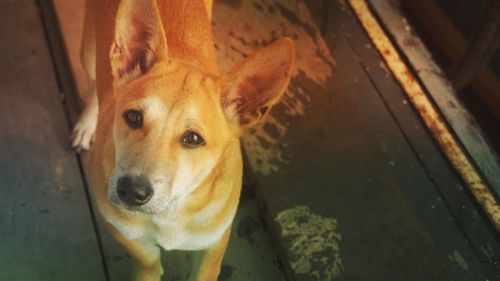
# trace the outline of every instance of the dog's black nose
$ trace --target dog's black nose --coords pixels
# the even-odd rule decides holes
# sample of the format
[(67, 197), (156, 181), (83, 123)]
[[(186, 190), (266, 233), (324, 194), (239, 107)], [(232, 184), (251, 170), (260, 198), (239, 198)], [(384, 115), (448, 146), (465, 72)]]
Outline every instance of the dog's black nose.
[(141, 206), (147, 203), (151, 198), (153, 194), (153, 190), (150, 181), (144, 176), (131, 176), (127, 175), (119, 178), (117, 184), (117, 192), (119, 197), (123, 202), (132, 207), (136, 207)]

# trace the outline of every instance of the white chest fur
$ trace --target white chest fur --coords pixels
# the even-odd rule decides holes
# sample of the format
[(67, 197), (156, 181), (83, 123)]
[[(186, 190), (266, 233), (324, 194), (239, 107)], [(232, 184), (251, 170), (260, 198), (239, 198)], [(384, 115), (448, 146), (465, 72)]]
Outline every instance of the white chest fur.
[(200, 250), (209, 248), (220, 240), (225, 231), (232, 221), (232, 216), (216, 227), (209, 227), (205, 225), (211, 220), (212, 212), (203, 212), (202, 214), (190, 219), (179, 210), (170, 210), (163, 213), (154, 215), (133, 213), (125, 211), (134, 217), (133, 223), (123, 221), (110, 212), (103, 214), (106, 220), (112, 225), (126, 238), (132, 240), (138, 240), (161, 246), (165, 250)]

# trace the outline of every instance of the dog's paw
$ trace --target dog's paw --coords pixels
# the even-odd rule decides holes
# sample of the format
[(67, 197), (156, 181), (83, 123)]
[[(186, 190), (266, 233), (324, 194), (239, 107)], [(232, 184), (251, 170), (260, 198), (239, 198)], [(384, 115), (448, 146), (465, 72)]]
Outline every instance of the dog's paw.
[(73, 131), (70, 137), (70, 144), (72, 149), (79, 153), (84, 150), (88, 150), (93, 142), (95, 138), (95, 134), (97, 122), (97, 117), (98, 113), (97, 106), (91, 105), (93, 104), (88, 104), (80, 115), (79, 119), (73, 129)]

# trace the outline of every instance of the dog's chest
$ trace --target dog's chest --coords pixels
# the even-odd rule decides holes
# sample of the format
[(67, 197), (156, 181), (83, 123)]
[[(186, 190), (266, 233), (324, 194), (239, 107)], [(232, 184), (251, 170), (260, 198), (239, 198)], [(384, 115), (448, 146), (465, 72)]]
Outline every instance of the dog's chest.
[(208, 248), (216, 243), (223, 234), (227, 226), (223, 225), (214, 229), (204, 231), (202, 226), (193, 227), (193, 221), (178, 213), (170, 213), (153, 216), (146, 219), (141, 219), (139, 223), (127, 223), (120, 220), (114, 220), (108, 217), (107, 220), (123, 235), (128, 239), (133, 240), (139, 240), (160, 246), (166, 250), (199, 250)]
[(152, 220), (151, 231), (148, 236), (154, 238), (152, 242), (159, 245), (166, 250), (199, 250), (208, 248), (217, 242), (222, 234), (217, 231), (199, 231), (201, 230), (194, 231), (192, 225), (184, 223), (179, 219), (169, 220), (162, 217), (160, 218), (156, 218)]

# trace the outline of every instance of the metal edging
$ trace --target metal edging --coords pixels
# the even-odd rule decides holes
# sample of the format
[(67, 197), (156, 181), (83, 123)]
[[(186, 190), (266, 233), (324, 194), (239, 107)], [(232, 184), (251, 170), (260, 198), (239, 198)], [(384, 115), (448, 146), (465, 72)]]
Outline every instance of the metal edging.
[(449, 130), (445, 122), (425, 92), (398, 53), (369, 9), (365, 0), (347, 0), (372, 42), (399, 83), (408, 96), (410, 100), (441, 149), (455, 170), (460, 176), (469, 190), (481, 207), (498, 233), (500, 233), (500, 208), (495, 198), (470, 161), (454, 136)]

